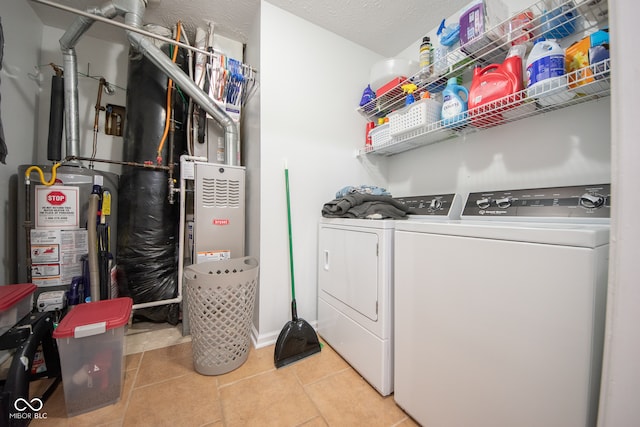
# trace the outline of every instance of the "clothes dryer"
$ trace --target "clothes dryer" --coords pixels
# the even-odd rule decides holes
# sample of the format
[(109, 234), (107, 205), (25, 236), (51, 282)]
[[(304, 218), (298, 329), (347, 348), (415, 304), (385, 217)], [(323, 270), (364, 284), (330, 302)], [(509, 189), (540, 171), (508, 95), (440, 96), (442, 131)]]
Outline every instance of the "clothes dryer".
[(319, 225), (318, 276), (318, 334), (350, 364), (384, 397), (393, 391), (393, 251), (394, 229), (397, 223), (417, 220), (435, 222), (459, 217), (462, 206), (461, 198), (454, 194), (404, 197), (399, 199), (410, 207), (413, 219), (393, 220), (350, 219), (340, 218), (321, 218)]
[(554, 188), (473, 193), (468, 196), (461, 220), (444, 223), (410, 221), (396, 224), (395, 233), (395, 370), (395, 401), (420, 423), (432, 427), (530, 427), (580, 427), (596, 425), (603, 344), (608, 263), (610, 194), (608, 184)]

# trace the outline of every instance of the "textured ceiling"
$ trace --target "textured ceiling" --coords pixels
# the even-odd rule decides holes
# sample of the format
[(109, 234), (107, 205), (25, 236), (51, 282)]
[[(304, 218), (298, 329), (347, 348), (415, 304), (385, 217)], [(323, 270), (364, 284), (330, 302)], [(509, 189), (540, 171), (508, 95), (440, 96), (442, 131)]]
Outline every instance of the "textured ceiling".
[[(467, 4), (470, 0), (266, 0), (271, 4), (369, 49), (386, 57), (393, 56), (407, 47), (438, 25), (441, 19), (452, 14)], [(170, 26), (179, 20), (183, 22), (188, 32), (192, 33), (197, 26), (206, 26), (207, 22), (214, 22), (216, 33), (243, 43), (247, 42), (255, 16), (259, 12), (260, 0), (149, 0), (144, 22)], [(66, 29), (74, 18), (74, 14), (28, 0), (45, 25)], [(97, 21), (89, 32), (92, 36), (108, 40), (120, 41), (125, 39), (123, 30)], [(106, 3), (99, 0), (52, 0), (57, 3), (83, 11), (92, 6), (98, 6)]]

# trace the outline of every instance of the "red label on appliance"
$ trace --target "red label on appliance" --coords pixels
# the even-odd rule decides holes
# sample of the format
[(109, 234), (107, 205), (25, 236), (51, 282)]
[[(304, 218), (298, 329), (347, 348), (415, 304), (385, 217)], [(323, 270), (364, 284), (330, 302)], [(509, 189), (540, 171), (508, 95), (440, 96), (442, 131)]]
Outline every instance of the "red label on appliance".
[(212, 225), (218, 225), (222, 226), (225, 225), (229, 225), (229, 220), (227, 219), (213, 219)]
[(51, 192), (47, 194), (47, 202), (51, 204), (52, 205), (59, 206), (65, 203), (66, 201), (66, 195), (63, 193), (59, 191), (51, 191)]

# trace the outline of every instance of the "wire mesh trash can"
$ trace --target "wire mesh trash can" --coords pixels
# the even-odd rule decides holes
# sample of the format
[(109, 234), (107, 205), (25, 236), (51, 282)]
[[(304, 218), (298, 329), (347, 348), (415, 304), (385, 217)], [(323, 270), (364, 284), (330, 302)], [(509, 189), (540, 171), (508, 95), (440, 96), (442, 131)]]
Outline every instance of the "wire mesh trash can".
[(220, 375), (231, 371), (242, 365), (247, 359), (251, 342), (250, 336), (258, 279), (258, 261), (250, 257), (239, 258), (219, 261), (212, 261), (191, 265), (185, 268), (184, 275), (186, 290), (186, 296), (192, 341), (194, 367), (197, 372), (204, 375)]

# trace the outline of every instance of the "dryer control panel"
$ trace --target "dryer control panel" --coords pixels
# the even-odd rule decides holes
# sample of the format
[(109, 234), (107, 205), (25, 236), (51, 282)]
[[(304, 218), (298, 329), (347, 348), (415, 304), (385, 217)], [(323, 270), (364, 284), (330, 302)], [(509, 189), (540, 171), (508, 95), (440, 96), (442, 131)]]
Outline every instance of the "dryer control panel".
[(609, 218), (611, 199), (609, 184), (557, 187), (531, 189), (488, 191), (469, 193), (461, 217), (470, 218), (478, 218), (497, 217), (525, 219), (530, 218), (573, 219), (584, 218)]
[(409, 207), (409, 216), (433, 216), (442, 217), (445, 219), (458, 219), (461, 211), (462, 206), (461, 197), (454, 193), (451, 194), (433, 195), (398, 197), (393, 198)]

